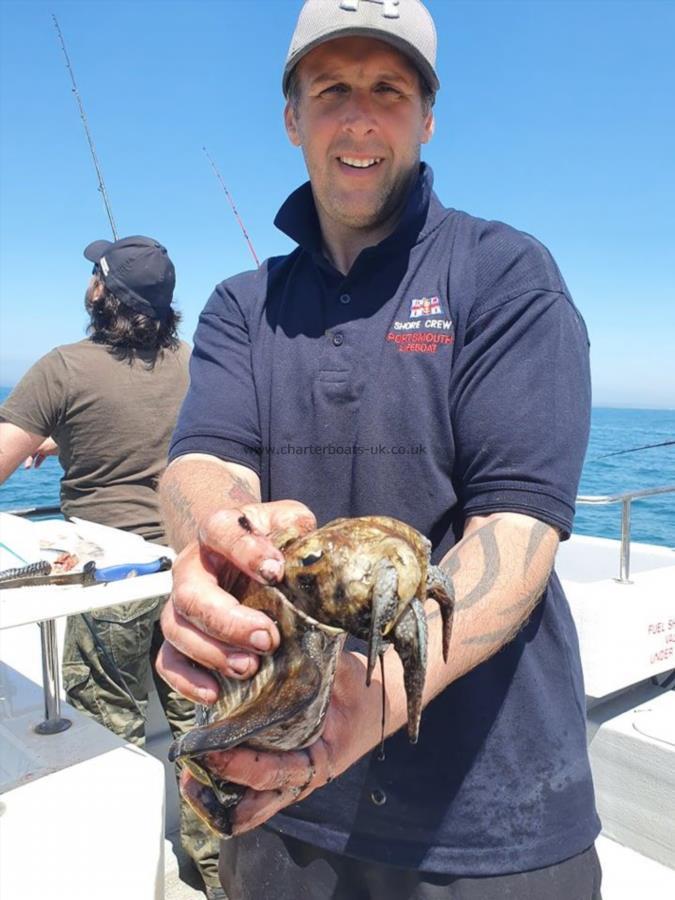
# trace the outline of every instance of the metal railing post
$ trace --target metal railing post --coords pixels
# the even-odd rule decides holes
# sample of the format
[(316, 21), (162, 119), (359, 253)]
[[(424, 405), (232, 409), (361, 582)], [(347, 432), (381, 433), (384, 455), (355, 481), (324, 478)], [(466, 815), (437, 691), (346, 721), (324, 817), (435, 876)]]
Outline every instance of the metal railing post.
[(34, 730), (39, 734), (46, 735), (54, 734), (67, 730), (72, 724), (71, 720), (61, 716), (60, 699), (60, 684), (58, 651), (55, 622), (52, 618), (39, 623), (41, 638), (43, 681), (43, 686), (45, 706), (45, 720), (37, 725)]
[(631, 497), (625, 497), (622, 502), (621, 538), (620, 571), (618, 581), (625, 584), (630, 584), (630, 531), (631, 501)]

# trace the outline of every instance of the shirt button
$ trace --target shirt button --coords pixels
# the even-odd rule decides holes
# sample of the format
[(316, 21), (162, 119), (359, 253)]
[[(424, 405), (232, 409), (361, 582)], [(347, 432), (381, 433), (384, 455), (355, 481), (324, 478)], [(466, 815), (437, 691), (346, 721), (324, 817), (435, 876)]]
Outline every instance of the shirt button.
[(344, 294), (339, 297), (340, 304), (346, 305), (350, 303), (351, 302), (351, 298), (349, 294)]
[(370, 797), (372, 802), (377, 806), (383, 806), (386, 802), (387, 798), (385, 793), (379, 789), (374, 789), (371, 793)]
[(333, 335), (332, 340), (333, 345), (337, 347), (341, 346), (344, 342), (344, 337), (341, 333), (337, 333)]

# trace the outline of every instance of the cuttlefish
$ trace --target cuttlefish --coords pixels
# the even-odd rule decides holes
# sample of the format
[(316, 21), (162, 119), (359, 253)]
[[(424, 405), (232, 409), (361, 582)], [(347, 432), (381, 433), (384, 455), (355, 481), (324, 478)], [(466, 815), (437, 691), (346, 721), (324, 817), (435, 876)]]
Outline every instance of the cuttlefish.
[(298, 750), (310, 745), (321, 735), (339, 656), (348, 633), (368, 642), (367, 682), (369, 686), (374, 666), (390, 642), (403, 663), (410, 742), (418, 740), (427, 660), (427, 622), (423, 604), (429, 596), (439, 604), (443, 625), (443, 658), (447, 662), (454, 601), (451, 579), (438, 567), (430, 564), (431, 543), (414, 528), (394, 518), (375, 516), (335, 520), (305, 536), (289, 531), (272, 537), (285, 559), (283, 580), (273, 587), (249, 581), (239, 600), (246, 606), (264, 611), (277, 625), (281, 640), (275, 654), (262, 657), (257, 674), (249, 680), (228, 679), (214, 673), (220, 684), (220, 697), (212, 707), (202, 707), (202, 724), (175, 741), (170, 750), (170, 759), (184, 764), (201, 784), (187, 799), (198, 814), (218, 835), (229, 836), (232, 828), (230, 813), (247, 788), (218, 778), (206, 768), (204, 754), (241, 745), (261, 751)]

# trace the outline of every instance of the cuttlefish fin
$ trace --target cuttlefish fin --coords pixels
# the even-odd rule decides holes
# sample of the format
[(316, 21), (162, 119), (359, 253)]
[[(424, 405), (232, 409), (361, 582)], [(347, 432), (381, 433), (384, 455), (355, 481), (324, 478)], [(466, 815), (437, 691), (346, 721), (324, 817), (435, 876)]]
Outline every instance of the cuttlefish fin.
[(255, 702), (246, 703), (228, 714), (226, 718), (195, 728), (174, 741), (169, 750), (169, 758), (172, 762), (188, 756), (192, 757), (210, 752), (227, 750), (253, 738), (272, 727), (297, 715), (314, 701), (321, 687), (322, 675), (316, 662), (306, 657), (301, 664), (277, 679), (270, 679), (255, 697)]

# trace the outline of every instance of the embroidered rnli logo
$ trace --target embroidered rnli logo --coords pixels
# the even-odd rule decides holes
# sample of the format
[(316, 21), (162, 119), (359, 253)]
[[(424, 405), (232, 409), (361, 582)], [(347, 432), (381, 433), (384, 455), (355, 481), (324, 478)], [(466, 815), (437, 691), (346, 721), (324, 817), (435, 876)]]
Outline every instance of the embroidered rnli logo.
[(418, 298), (411, 301), (410, 313), (408, 320), (397, 320), (392, 323), (393, 327), (386, 335), (386, 341), (395, 347), (399, 352), (416, 353), (436, 353), (440, 347), (454, 345), (454, 329), (452, 320), (448, 318), (431, 318), (443, 313), (441, 302), (437, 296), (430, 298)]
[(438, 315), (442, 313), (442, 309), (440, 301), (438, 297), (424, 297), (412, 299), (409, 317), (411, 319), (427, 316)]

